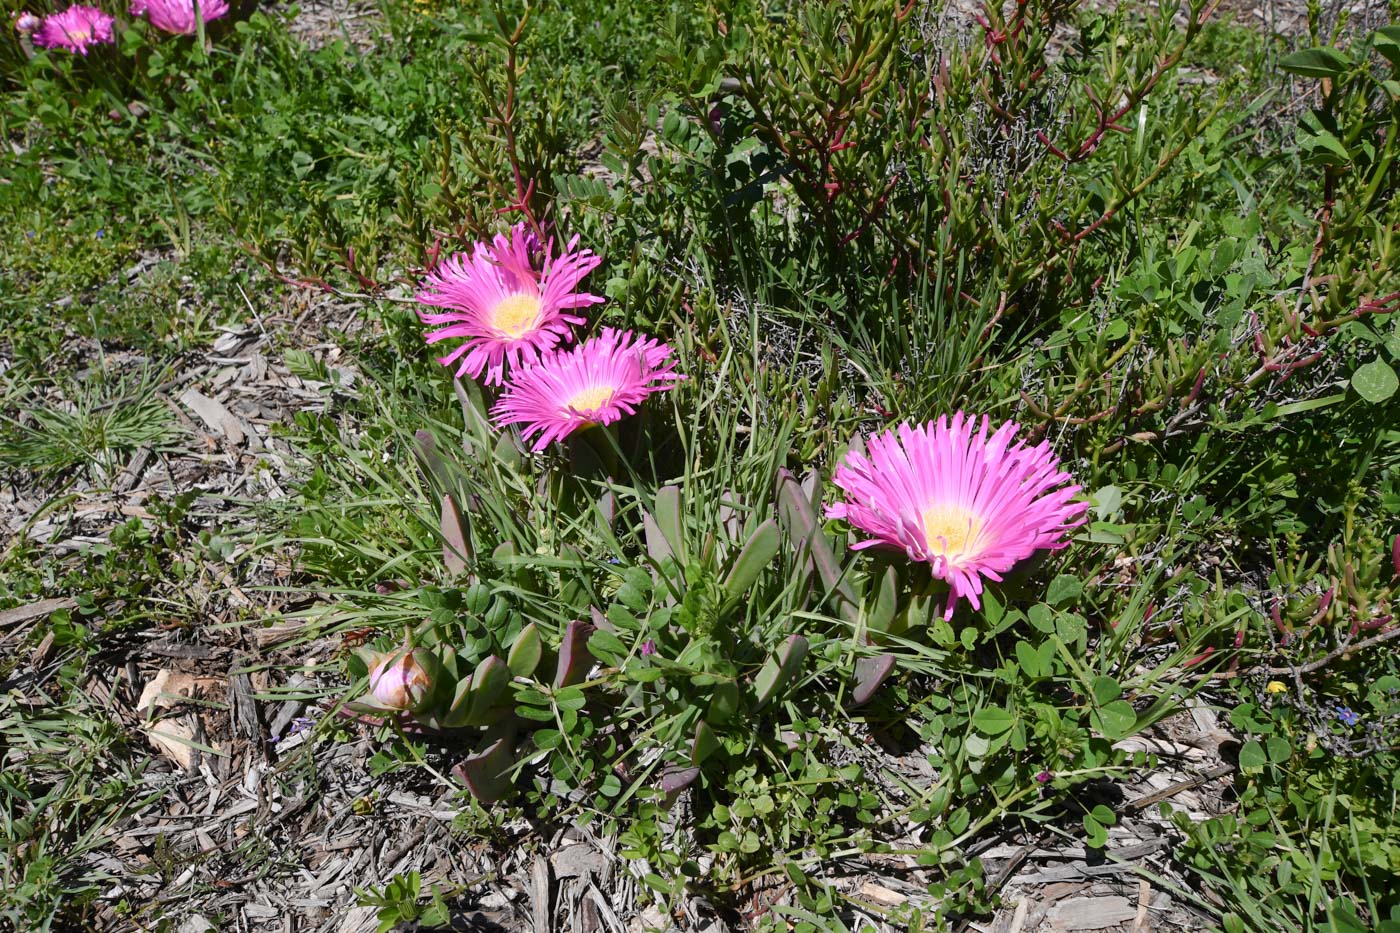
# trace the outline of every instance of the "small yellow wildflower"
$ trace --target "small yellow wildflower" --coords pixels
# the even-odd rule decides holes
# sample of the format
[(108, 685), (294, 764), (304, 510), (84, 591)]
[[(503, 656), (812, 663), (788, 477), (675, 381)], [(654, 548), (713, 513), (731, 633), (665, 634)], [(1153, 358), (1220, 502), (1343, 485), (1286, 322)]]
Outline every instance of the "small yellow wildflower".
[(1276, 694), (1286, 692), (1287, 686), (1281, 681), (1274, 680), (1269, 682), (1266, 686), (1266, 691), (1271, 694)]

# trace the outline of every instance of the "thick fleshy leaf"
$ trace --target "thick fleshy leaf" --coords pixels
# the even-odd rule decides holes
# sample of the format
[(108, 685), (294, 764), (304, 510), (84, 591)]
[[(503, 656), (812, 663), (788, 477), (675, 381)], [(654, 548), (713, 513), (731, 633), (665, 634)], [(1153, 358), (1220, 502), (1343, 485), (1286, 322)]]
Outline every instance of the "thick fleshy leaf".
[(617, 511), (617, 499), (614, 493), (609, 490), (603, 492), (600, 496), (597, 503), (598, 513), (606, 530), (612, 530), (616, 521)]
[(523, 454), (516, 435), (513, 431), (503, 431), (497, 441), (494, 452), (496, 460), (514, 471), (518, 471), (521, 465)]
[(578, 620), (569, 623), (560, 645), (554, 684), (555, 688), (573, 685), (584, 680), (594, 660), (587, 648), (588, 640), (594, 630), (594, 626)]
[(471, 456), (478, 456), (491, 449), (496, 437), (496, 432), (489, 419), (487, 412), (488, 407), (481, 393), (480, 386), (473, 380), (469, 380), (465, 383), (461, 380), (454, 380), (454, 391), (462, 408), (465, 432), (463, 443), (464, 452)]
[(790, 539), (800, 547), (804, 547), (809, 558), (830, 595), (831, 600), (842, 619), (855, 626), (858, 620), (858, 610), (854, 592), (843, 578), (840, 565), (819, 523), (811, 500), (790, 471), (781, 468), (778, 473), (778, 498), (779, 518), (787, 530)]
[(449, 494), (442, 497), (440, 528), (443, 540), (442, 549), (444, 566), (450, 576), (456, 576), (465, 571), (468, 562), (474, 560), (468, 540), (468, 535), (462, 515), (453, 497)]
[(444, 712), (436, 717), (440, 726), (444, 728), (458, 728), (467, 724), (471, 706), (471, 693), (472, 679), (470, 675), (461, 679), (456, 683), (453, 695)]
[(468, 715), (468, 724), (477, 725), (487, 725), (493, 718), (492, 711), (510, 683), (510, 673), (506, 663), (493, 654), (482, 661), (472, 676), (470, 711)]
[(538, 667), (543, 655), (543, 643), (535, 623), (530, 623), (525, 626), (516, 637), (508, 653), (507, 664), (512, 674), (519, 677), (530, 677)]
[(437, 449), (436, 443), (432, 435), (427, 430), (419, 430), (414, 433), (416, 454), (426, 476), (440, 489), (451, 488), (451, 480), (447, 465)]
[(777, 555), (781, 542), (781, 534), (775, 521), (769, 519), (762, 523), (749, 538), (733, 562), (722, 584), (726, 597), (733, 600), (742, 596)]
[(678, 486), (670, 485), (663, 488), (657, 492), (653, 508), (655, 521), (671, 552), (680, 560), (684, 560), (685, 554), (682, 523), (681, 491)]
[(733, 717), (739, 708), (741, 696), (739, 686), (735, 681), (726, 681), (715, 684), (711, 697), (711, 701), (706, 714), (707, 720), (719, 724), (723, 724)]
[(514, 764), (514, 745), (507, 737), (501, 737), (481, 751), (467, 758), (453, 769), (453, 774), (464, 782), (474, 797), (481, 803), (495, 803), (509, 793), (513, 784), (509, 772)]
[(670, 807), (685, 789), (695, 782), (701, 773), (699, 768), (694, 767), (684, 768), (674, 767), (664, 770), (660, 777), (659, 785), (664, 795), (664, 805)]
[(719, 748), (720, 744), (712, 729), (705, 721), (701, 720), (697, 725), (691, 744), (691, 764), (698, 767)]
[(763, 708), (799, 671), (807, 653), (808, 643), (804, 636), (792, 635), (761, 668), (754, 681), (755, 701), (755, 708)]
[(896, 658), (888, 653), (872, 657), (865, 657), (858, 660), (855, 669), (855, 685), (848, 706), (852, 708), (861, 706), (869, 701), (895, 668)]
[(888, 566), (881, 576), (867, 615), (867, 626), (872, 632), (885, 633), (890, 631), (894, 619), (898, 601), (897, 594), (898, 574), (893, 566)]
[(653, 560), (659, 562), (672, 555), (673, 551), (655, 519), (650, 512), (643, 512), (643, 530), (648, 556)]

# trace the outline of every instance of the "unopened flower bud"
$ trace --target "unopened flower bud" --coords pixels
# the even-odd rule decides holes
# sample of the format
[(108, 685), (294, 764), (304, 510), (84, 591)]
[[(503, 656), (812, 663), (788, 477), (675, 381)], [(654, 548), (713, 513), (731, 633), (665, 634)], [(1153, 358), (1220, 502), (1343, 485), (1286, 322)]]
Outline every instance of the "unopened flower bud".
[(391, 654), (378, 662), (371, 668), (369, 676), (370, 692), (375, 701), (384, 708), (417, 712), (424, 708), (432, 696), (438, 661), (429, 651), (420, 648)]
[(18, 15), (15, 21), (15, 29), (22, 34), (28, 35), (39, 29), (41, 25), (41, 20), (35, 15), (27, 11), (21, 11)]

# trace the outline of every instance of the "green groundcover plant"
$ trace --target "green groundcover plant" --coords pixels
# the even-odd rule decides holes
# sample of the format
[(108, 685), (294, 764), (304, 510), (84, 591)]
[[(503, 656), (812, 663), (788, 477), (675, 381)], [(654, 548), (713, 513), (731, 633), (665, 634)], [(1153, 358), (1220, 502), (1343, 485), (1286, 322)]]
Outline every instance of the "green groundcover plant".
[[(662, 907), (696, 891), (721, 904), (775, 876), (794, 892), (759, 923), (821, 930), (863, 904), (830, 883), (829, 868), (854, 855), (907, 854), (932, 872), (931, 907), (880, 908), (895, 926), (938, 929), (996, 906), (976, 852), (998, 833), (1048, 834), (1104, 850), (1120, 813), (1103, 793), (1154, 762), (1122, 742), (1197, 702), (1218, 708), (1238, 738), (1227, 812), (1198, 823), (1178, 812), (1178, 864), (1205, 885), (1175, 892), (1226, 929), (1392, 929), (1400, 924), (1396, 791), (1400, 442), (1396, 155), (1400, 108), (1400, 27), (1310, 13), (1306, 34), (1274, 38), (1228, 23), (1208, 0), (1148, 6), (1014, 0), (960, 18), (945, 4), (890, 0), (448, 6), (389, 0), (369, 50), (343, 40), (306, 50), (269, 11), (112, 10), (113, 40), (78, 53), (34, 42), (48, 9), (0, 38), (8, 137), (3, 254), (25, 291), (0, 284), (7, 303), (93, 288), (125, 252), (155, 241), (216, 292), (245, 258), (262, 283), (339, 294), (378, 325), (356, 337), (361, 387), (288, 429), (307, 466), (294, 506), (275, 516), (297, 547), (315, 633), (368, 636), (325, 673), (347, 684), (316, 732), (326, 742), (367, 726), (382, 739), (376, 769), (420, 768), (475, 803), (470, 829), (490, 835), (512, 815), (594, 824), (615, 835)], [(443, 896), (408, 876), (362, 896), (385, 920), (443, 918)], [(17, 330), (6, 392), (30, 398), (53, 342), (29, 323)], [(64, 327), (126, 341), (150, 340), (66, 305), (53, 313)], [(5, 449), (35, 451), (52, 418), (8, 423)], [(930, 770), (915, 779), (869, 743), (918, 753)], [(55, 244), (82, 234), (92, 268), (61, 258)], [(31, 795), (8, 788), (11, 826), (32, 818)]]

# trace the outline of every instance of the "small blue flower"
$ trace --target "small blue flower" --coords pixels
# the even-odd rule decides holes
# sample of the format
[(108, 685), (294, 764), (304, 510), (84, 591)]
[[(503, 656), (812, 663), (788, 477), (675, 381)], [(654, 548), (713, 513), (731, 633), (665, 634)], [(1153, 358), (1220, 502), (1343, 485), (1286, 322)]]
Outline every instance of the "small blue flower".
[(96, 238), (100, 240), (105, 237), (105, 233), (104, 229), (100, 228), (95, 233)]
[(1348, 707), (1340, 706), (1336, 710), (1336, 718), (1342, 723), (1347, 726), (1355, 726), (1360, 720), (1360, 716)]

